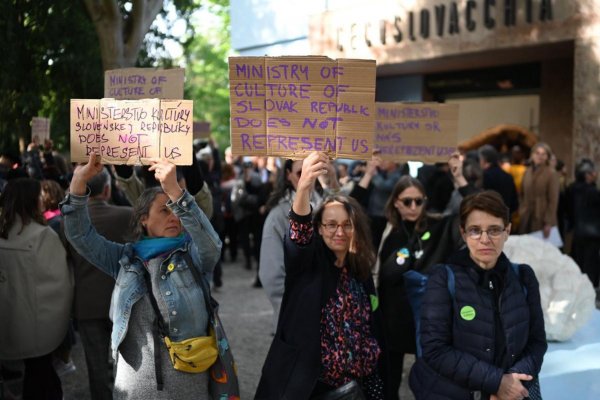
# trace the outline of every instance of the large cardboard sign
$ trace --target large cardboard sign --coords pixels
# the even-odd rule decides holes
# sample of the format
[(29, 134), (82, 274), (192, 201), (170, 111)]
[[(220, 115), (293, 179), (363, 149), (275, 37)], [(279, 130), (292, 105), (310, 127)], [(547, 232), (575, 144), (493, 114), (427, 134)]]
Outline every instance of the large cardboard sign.
[(447, 162), (451, 154), (457, 149), (458, 121), (459, 106), (455, 104), (425, 103), (396, 103), (376, 102), (375, 133), (375, 146), (383, 159), (400, 162), (409, 161), (421, 161), (426, 163)]
[(229, 57), (232, 155), (237, 156), (242, 155), (279, 156), (289, 158), (301, 158), (311, 151), (325, 151), (333, 158), (370, 159), (373, 151), (372, 138), (373, 134), (376, 64), (374, 60), (331, 59), (320, 56), (304, 56), (300, 57)]
[(104, 84), (104, 98), (127, 99), (157, 98), (164, 99), (183, 99), (184, 77), (184, 68), (164, 69), (142, 68), (125, 68), (105, 71)]
[(86, 162), (91, 151), (101, 155), (103, 164), (148, 164), (149, 159), (155, 157), (164, 158), (178, 165), (191, 165), (193, 153), (192, 145), (193, 137), (193, 100), (164, 100), (154, 99), (132, 100), (98, 99), (71, 99), (71, 161), (76, 162)]
[(32, 117), (31, 126), (32, 130), (31, 135), (31, 139), (32, 143), (37, 141), (38, 144), (43, 144), (45, 140), (50, 139), (50, 119), (42, 117)]

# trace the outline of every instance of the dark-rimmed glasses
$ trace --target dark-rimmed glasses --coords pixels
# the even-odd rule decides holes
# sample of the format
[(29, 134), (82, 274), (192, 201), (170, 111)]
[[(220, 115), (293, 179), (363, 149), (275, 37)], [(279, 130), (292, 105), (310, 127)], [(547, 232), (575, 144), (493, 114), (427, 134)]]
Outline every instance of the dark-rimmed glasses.
[(478, 240), (482, 237), (483, 233), (487, 233), (488, 237), (494, 239), (498, 238), (505, 232), (505, 228), (500, 226), (492, 226), (485, 230), (484, 230), (479, 227), (473, 226), (467, 228), (465, 232), (469, 238), (474, 240)]
[(338, 228), (341, 227), (344, 233), (352, 233), (353, 231), (353, 226), (351, 223), (347, 222), (342, 224), (333, 223), (329, 222), (331, 223), (321, 224), (324, 229), (329, 233), (333, 233), (337, 232)]

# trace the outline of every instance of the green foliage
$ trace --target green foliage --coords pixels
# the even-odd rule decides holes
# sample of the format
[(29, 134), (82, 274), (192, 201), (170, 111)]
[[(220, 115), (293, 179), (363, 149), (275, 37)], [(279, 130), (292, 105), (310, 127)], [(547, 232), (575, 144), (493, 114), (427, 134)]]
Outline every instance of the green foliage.
[[(30, 140), (31, 129), (30, 122), (33, 116), (51, 117), (51, 137), (60, 151), (68, 152), (69, 142), (70, 98), (101, 98), (103, 94), (103, 70), (98, 38), (92, 22), (82, 1), (60, 0), (5, 0), (0, 3), (0, 40), (3, 58), (0, 64), (0, 153), (18, 153), (20, 140), (26, 146)], [(200, 7), (200, 0), (171, 0), (165, 4), (174, 6), (178, 17), (188, 22), (184, 42), (186, 70), (186, 98), (195, 100), (195, 119), (211, 121), (214, 135), (222, 146), (229, 143), (229, 102), (227, 60), (229, 49), (229, 0), (210, 0), (205, 7), (218, 16), (219, 24), (206, 31), (189, 23), (195, 10)], [(164, 55), (164, 44), (166, 39), (179, 40), (153, 26), (146, 37), (138, 58), (137, 66), (144, 67), (155, 66), (165, 67), (180, 65)], [(124, 19), (131, 18), (131, 1), (117, 0)], [(166, 7), (160, 12), (163, 17), (167, 14)]]
[[(185, 98), (194, 100), (194, 119), (211, 122), (211, 133), (222, 149), (230, 144), (230, 125), (228, 59), (230, 52), (230, 33), (229, 0), (212, 0), (205, 5), (203, 10), (191, 18), (189, 38), (183, 43), (186, 68)], [(210, 24), (203, 25), (207, 20), (211, 20)]]
[(69, 129), (69, 102), (71, 98), (95, 98), (101, 96), (103, 90), (101, 58), (95, 32), (82, 3), (68, 0), (38, 0), (34, 2), (14, 0), (6, 0), (0, 3), (0, 13), (3, 17), (0, 23), (0, 41), (3, 45), (2, 58), (0, 65), (0, 152), (18, 152), (19, 138), (26, 146), (29, 142), (31, 132), (30, 121), (33, 116), (51, 117), (51, 136), (58, 146), (64, 149), (67, 144)]

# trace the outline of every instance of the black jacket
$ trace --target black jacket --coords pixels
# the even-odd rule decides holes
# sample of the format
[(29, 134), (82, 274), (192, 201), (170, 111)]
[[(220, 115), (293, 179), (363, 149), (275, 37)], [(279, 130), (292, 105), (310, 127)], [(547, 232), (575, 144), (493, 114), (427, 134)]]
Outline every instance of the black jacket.
[[(441, 218), (426, 217), (426, 228), (416, 233), (413, 223), (401, 222), (401, 226), (397, 229), (393, 229), (385, 239), (380, 252), (380, 266), (378, 287), (383, 318), (387, 348), (392, 351), (415, 354), (415, 327), (413, 314), (405, 287), (403, 275), (408, 269), (413, 269), (425, 274), (429, 273), (433, 266), (446, 261), (448, 256), (458, 249), (463, 243), (459, 235), (458, 220), (453, 216)], [(397, 265), (397, 252), (402, 248), (408, 250), (409, 255), (403, 265)], [(421, 251), (422, 255), (417, 260), (416, 255)]]
[[(335, 267), (335, 255), (328, 249), (315, 229), (315, 233), (310, 243), (301, 247), (285, 236), (284, 248), (286, 272), (285, 289), (277, 329), (262, 370), (262, 375), (254, 399), (285, 400), (305, 400), (309, 398), (316, 384), (321, 371), (320, 336), (321, 310), (336, 290), (340, 272), (339, 268)], [(371, 331), (384, 353), (384, 346), (382, 338), (380, 312), (378, 308), (371, 314)], [(367, 296), (376, 295), (372, 277), (362, 282)], [(379, 375), (384, 378), (384, 357), (379, 356)], [(310, 216), (294, 216), (300, 222), (309, 222)]]
[[(547, 348), (538, 282), (532, 269), (526, 265), (519, 266), (519, 278), (514, 272), (507, 257), (502, 253), (495, 268), (501, 264), (500, 285), (497, 301), (493, 290), (489, 289), (489, 276), (482, 274), (469, 265), (450, 264), (455, 276), (455, 296), (453, 301), (448, 289), (446, 269), (442, 266), (435, 269), (429, 279), (421, 310), (421, 342), (424, 356), (417, 360), (411, 371), (410, 385), (417, 399), (470, 399), (474, 391), (480, 391), (484, 396), (497, 393), (503, 373), (518, 372), (537, 376), (541, 368), (543, 357)], [(463, 318), (460, 313), (467, 305), (474, 309), (474, 318)], [(459, 259), (464, 260), (468, 250), (464, 249)], [(503, 333), (503, 338), (498, 338), (498, 332)], [(500, 328), (497, 321), (501, 321)]]
[(499, 193), (503, 199), (506, 206), (509, 207), (511, 214), (519, 209), (519, 202), (515, 184), (512, 176), (503, 170), (497, 165), (493, 165), (483, 171), (483, 188), (487, 190), (493, 190)]

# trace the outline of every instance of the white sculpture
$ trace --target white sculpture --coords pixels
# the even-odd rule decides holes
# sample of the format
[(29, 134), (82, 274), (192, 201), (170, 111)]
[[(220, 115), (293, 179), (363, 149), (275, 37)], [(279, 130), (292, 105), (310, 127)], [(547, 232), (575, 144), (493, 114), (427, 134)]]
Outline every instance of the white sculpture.
[(540, 285), (541, 302), (544, 314), (546, 335), (549, 341), (565, 341), (571, 338), (575, 332), (589, 321), (595, 308), (596, 293), (588, 277), (582, 273), (572, 258), (563, 254), (554, 246), (540, 239), (525, 235), (511, 235), (504, 246), (504, 252), (512, 262), (528, 264), (533, 268)]

